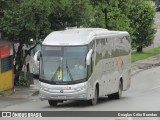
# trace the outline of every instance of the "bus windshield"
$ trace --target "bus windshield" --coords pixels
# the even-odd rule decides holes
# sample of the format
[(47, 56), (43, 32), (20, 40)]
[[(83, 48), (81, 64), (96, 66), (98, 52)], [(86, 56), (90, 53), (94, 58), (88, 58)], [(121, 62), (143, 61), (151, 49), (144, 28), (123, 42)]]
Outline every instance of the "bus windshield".
[(42, 53), (40, 63), (40, 79), (46, 80), (49, 81), (61, 82), (74, 81), (82, 80), (87, 78), (87, 69), (86, 65), (85, 60), (87, 53), (87, 46), (83, 46), (65, 47), (47, 46), (42, 46)]

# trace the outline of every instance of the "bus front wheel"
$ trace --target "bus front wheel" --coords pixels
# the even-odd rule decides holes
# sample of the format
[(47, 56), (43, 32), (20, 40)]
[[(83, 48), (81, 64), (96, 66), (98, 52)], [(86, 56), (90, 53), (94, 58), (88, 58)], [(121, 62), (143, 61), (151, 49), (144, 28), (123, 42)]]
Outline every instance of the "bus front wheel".
[(52, 106), (56, 106), (58, 102), (54, 100), (48, 100), (49, 105)]
[(95, 94), (93, 99), (87, 101), (89, 105), (96, 105), (98, 100), (98, 91), (96, 86), (95, 90)]

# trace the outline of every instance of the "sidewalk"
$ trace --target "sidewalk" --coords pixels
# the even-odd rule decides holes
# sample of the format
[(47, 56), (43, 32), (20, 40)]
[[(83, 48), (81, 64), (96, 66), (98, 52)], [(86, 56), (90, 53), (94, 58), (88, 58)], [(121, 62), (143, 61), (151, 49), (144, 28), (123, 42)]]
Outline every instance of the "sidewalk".
[[(132, 64), (131, 70), (132, 72), (132, 76), (144, 70), (149, 69), (156, 66), (160, 66), (160, 54), (155, 56), (154, 56), (147, 59), (138, 61)], [(15, 90), (13, 95), (9, 96), (6, 97), (11, 98), (28, 98), (32, 96), (38, 95), (39, 93), (39, 81), (35, 79), (34, 82), (35, 83), (31, 85), (30, 88), (19, 87), (15, 87)]]
[[(31, 84), (29, 88), (24, 87), (20, 87), (16, 86), (14, 89), (14, 93), (10, 96), (6, 96), (4, 97), (11, 98), (23, 98), (21, 99), (26, 98), (28, 98), (32, 96), (38, 95), (39, 93), (39, 80), (38, 79), (34, 79), (34, 84)], [(2, 96), (1, 94), (0, 98), (0, 100)]]
[(131, 71), (132, 76), (144, 70), (145, 70), (149, 69), (153, 67), (160, 66), (160, 54), (158, 54), (158, 55), (150, 57), (146, 59), (137, 61), (133, 63), (132, 62)]

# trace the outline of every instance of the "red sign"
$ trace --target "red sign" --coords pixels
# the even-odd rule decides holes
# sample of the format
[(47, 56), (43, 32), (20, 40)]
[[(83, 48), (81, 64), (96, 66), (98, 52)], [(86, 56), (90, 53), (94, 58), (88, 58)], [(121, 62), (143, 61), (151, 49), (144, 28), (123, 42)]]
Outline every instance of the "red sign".
[(0, 58), (4, 58), (10, 56), (10, 46), (7, 46), (0, 48)]

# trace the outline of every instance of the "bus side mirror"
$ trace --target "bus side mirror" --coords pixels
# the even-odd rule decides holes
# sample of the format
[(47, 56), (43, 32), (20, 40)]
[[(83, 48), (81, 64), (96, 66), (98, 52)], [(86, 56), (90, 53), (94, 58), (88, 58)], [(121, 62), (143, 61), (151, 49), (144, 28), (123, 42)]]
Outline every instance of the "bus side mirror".
[(86, 64), (89, 65), (91, 64), (91, 59), (93, 51), (91, 48), (87, 54), (86, 59)]
[(40, 51), (37, 51), (34, 56), (34, 60), (37, 67), (39, 65), (40, 57)]

